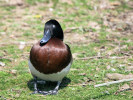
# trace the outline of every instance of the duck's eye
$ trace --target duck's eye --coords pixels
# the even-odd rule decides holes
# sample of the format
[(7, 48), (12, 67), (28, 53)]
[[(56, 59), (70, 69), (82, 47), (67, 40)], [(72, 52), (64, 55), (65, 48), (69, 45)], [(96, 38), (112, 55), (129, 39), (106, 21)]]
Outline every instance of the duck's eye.
[(55, 28), (55, 25), (53, 25), (53, 28)]

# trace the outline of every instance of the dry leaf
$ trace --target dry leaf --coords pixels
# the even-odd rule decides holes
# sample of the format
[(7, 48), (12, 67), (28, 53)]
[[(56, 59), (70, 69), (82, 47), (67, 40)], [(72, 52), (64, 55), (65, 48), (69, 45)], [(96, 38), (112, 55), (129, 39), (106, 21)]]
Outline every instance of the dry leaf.
[[(87, 38), (86, 39), (86, 35), (80, 34), (75, 34), (77, 33), (73, 34), (65, 34), (65, 38), (66, 42), (77, 43), (78, 44), (85, 43), (89, 43), (90, 40)], [(77, 38), (72, 38), (75, 37)]]
[(5, 32), (0, 32), (1, 35), (5, 35), (7, 33)]
[(130, 88), (128, 84), (123, 84), (125, 85), (121, 86), (119, 91), (122, 91)]
[(87, 74), (85, 73), (81, 73), (78, 75), (84, 76)]
[(2, 69), (4, 68), (0, 67), (0, 71), (2, 71)]
[(109, 69), (111, 68), (109, 64), (106, 68)]
[(133, 91), (133, 81), (131, 81), (130, 83), (130, 87)]
[(5, 0), (9, 5), (14, 6), (18, 5), (19, 6), (23, 5), (24, 1), (23, 3), (23, 0)]
[(96, 66), (96, 71), (99, 71), (101, 69), (97, 67)]
[(16, 94), (15, 97), (20, 97), (20, 94)]
[(133, 66), (127, 66), (125, 70), (128, 71), (133, 71)]
[(30, 25), (26, 23), (22, 23), (22, 26), (25, 27), (29, 27)]
[(131, 90), (130, 86), (127, 84), (123, 84), (125, 85), (121, 86), (117, 92), (115, 92), (115, 96), (116, 95), (120, 92), (127, 91), (127, 90)]
[(41, 18), (43, 16), (41, 15), (37, 14), (39, 15), (33, 15), (33, 18)]
[(112, 6), (117, 6), (121, 5), (121, 3), (117, 1), (116, 2), (112, 2), (111, 5)]
[(78, 53), (73, 53), (72, 55), (74, 59), (77, 59), (79, 57), (76, 57), (80, 54)]
[(88, 77), (85, 77), (83, 78), (85, 82), (84, 81), (85, 84), (91, 81), (94, 81)]
[(61, 0), (62, 3), (67, 3), (71, 5), (72, 4), (73, 4), (72, 0)]
[(10, 73), (15, 75), (17, 72), (17, 70), (11, 70)]
[(100, 5), (99, 5), (101, 9), (107, 9), (109, 6), (109, 2), (104, 0), (101, 0), (101, 1)]
[(115, 80), (126, 79), (133, 78), (133, 74), (125, 75), (117, 73), (109, 73), (106, 75), (108, 79)]
[(16, 36), (12, 34), (13, 35), (8, 36), (11, 38), (16, 39)]

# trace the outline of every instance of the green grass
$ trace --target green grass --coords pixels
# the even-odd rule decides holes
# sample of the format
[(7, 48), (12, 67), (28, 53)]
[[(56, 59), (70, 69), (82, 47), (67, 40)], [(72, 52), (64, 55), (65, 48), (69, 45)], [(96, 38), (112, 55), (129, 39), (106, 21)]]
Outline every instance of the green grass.
[[(109, 73), (118, 73), (126, 75), (133, 73), (133, 71), (126, 71), (125, 68), (129, 66), (128, 64), (133, 62), (132, 55), (132, 49), (128, 49), (133, 46), (132, 39), (133, 34), (129, 34), (123, 35), (122, 31), (114, 30), (107, 31), (112, 28), (109, 26), (105, 26), (103, 21), (103, 16), (107, 17), (108, 14), (116, 13), (115, 16), (117, 17), (121, 12), (125, 13), (125, 11), (132, 11), (128, 4), (123, 3), (119, 6), (114, 9), (110, 9), (94, 10), (94, 6), (101, 5), (97, 0), (91, 1), (86, 0), (82, 1), (80, 0), (68, 2), (62, 2), (58, 0), (52, 0), (51, 2), (47, 0), (25, 0), (26, 8), (25, 6), (19, 14), (13, 14), (18, 11), (17, 7), (13, 6), (5, 7), (0, 7), (1, 12), (0, 19), (1, 23), (0, 24), (1, 31), (0, 32), (0, 39), (2, 44), (0, 44), (0, 62), (6, 63), (4, 67), (0, 66), (0, 100), (5, 98), (8, 100), (38, 100), (45, 99), (49, 100), (53, 99), (62, 100), (66, 99), (67, 100), (103, 100), (130, 100), (133, 98), (132, 91), (125, 91), (121, 92), (116, 95), (115, 94), (124, 83), (117, 84), (96, 88), (94, 88), (94, 85), (106, 82), (111, 80), (107, 79), (106, 74)], [(33, 92), (33, 84), (30, 84), (33, 80), (32, 76), (29, 71), (28, 65), (29, 53), (31, 48), (34, 43), (42, 38), (43, 34), (44, 23), (51, 18), (57, 18), (61, 24), (63, 30), (70, 30), (70, 32), (64, 34), (65, 38), (65, 42), (71, 47), (72, 54), (77, 54), (76, 58), (74, 55), (74, 60), (69, 73), (64, 79), (60, 87), (59, 91), (57, 95), (52, 95), (44, 96), (40, 94), (34, 95), (28, 95)], [(54, 88), (52, 85), (56, 86), (54, 82), (49, 84), (43, 85), (39, 84), (39, 88), (44, 90), (48, 90)], [(25, 40), (26, 44), (23, 50), (19, 50), (19, 42)], [(110, 57), (123, 57), (127, 56), (121, 53), (122, 52), (130, 53), (128, 57), (124, 59), (113, 59)], [(79, 34), (81, 37), (76, 36), (71, 39), (66, 35), (70, 34)], [(87, 23), (94, 22), (101, 28), (98, 29), (92, 25)], [(116, 70), (107, 69), (108, 64), (109, 65)], [(119, 41), (120, 42), (121, 52), (118, 52)], [(42, 17), (37, 18), (33, 15), (41, 15)], [(94, 58), (100, 55), (103, 58)], [(82, 60), (83, 58), (87, 58), (90, 57), (90, 59)], [(53, 11), (49, 11), (49, 8), (53, 8)], [(110, 0), (110, 2), (114, 2), (116, 0)], [(5, 35), (1, 34), (1, 32), (5, 32)], [(79, 39), (76, 43), (73, 41)], [(15, 73), (11, 72), (15, 69)], [(89, 79), (94, 80), (89, 82)], [(130, 81), (125, 83), (130, 84)], [(85, 39), (81, 40), (83, 36)], [(124, 67), (120, 67), (121, 64)], [(119, 32), (121, 34), (116, 34)], [(44, 5), (40, 4), (44, 3)], [(91, 40), (87, 42), (87, 40)], [(111, 54), (109, 54), (111, 50)], [(81, 74), (85, 73), (85, 75)], [(86, 84), (85, 86), (82, 84)]]
[(48, 2), (48, 0), (25, 0), (26, 2), (27, 3), (31, 5), (33, 5), (37, 3), (38, 2)]

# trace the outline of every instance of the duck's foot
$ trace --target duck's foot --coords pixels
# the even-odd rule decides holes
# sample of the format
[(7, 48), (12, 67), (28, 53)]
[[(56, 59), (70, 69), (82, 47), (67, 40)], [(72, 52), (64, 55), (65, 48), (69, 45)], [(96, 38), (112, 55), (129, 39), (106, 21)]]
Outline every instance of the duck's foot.
[(32, 93), (30, 93), (30, 95), (34, 94), (38, 94), (39, 92), (39, 90), (37, 88), (37, 77), (34, 77), (34, 92)]
[(56, 95), (58, 92), (59, 87), (61, 83), (61, 81), (58, 81), (57, 85), (54, 90), (46, 91), (41, 91), (37, 89), (37, 83), (42, 83), (42, 84), (46, 82), (44, 81), (37, 81), (37, 77), (34, 77), (34, 92), (29, 95), (34, 94), (38, 94), (39, 93), (45, 95)]
[(32, 93), (30, 93), (30, 95), (35, 94), (39, 94), (39, 92), (40, 91), (36, 90)]
[(49, 91), (37, 91), (41, 94), (46, 95), (56, 95), (58, 92), (58, 90), (51, 90)]
[(37, 91), (41, 94), (46, 95), (56, 95), (58, 92), (59, 87), (61, 83), (61, 81), (58, 81), (57, 85), (54, 90), (46, 91)]

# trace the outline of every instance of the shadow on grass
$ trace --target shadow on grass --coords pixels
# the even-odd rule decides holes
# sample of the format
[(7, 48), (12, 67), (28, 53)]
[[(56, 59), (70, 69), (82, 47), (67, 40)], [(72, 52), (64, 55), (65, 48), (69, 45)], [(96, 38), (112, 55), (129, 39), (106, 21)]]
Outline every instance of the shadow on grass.
[[(39, 84), (38, 82), (37, 86), (39, 90), (43, 91), (47, 91), (52, 90), (56, 87), (57, 83), (58, 82), (52, 82), (46, 81), (46, 83), (44, 84)], [(62, 81), (62, 83), (60, 85), (59, 89), (61, 89), (67, 86), (71, 81), (69, 78), (65, 77)], [(33, 81), (35, 80), (31, 79), (32, 80), (28, 81), (27, 85), (30, 90), (33, 91), (34, 91), (34, 86)], [(38, 80), (40, 80), (39, 78)]]

